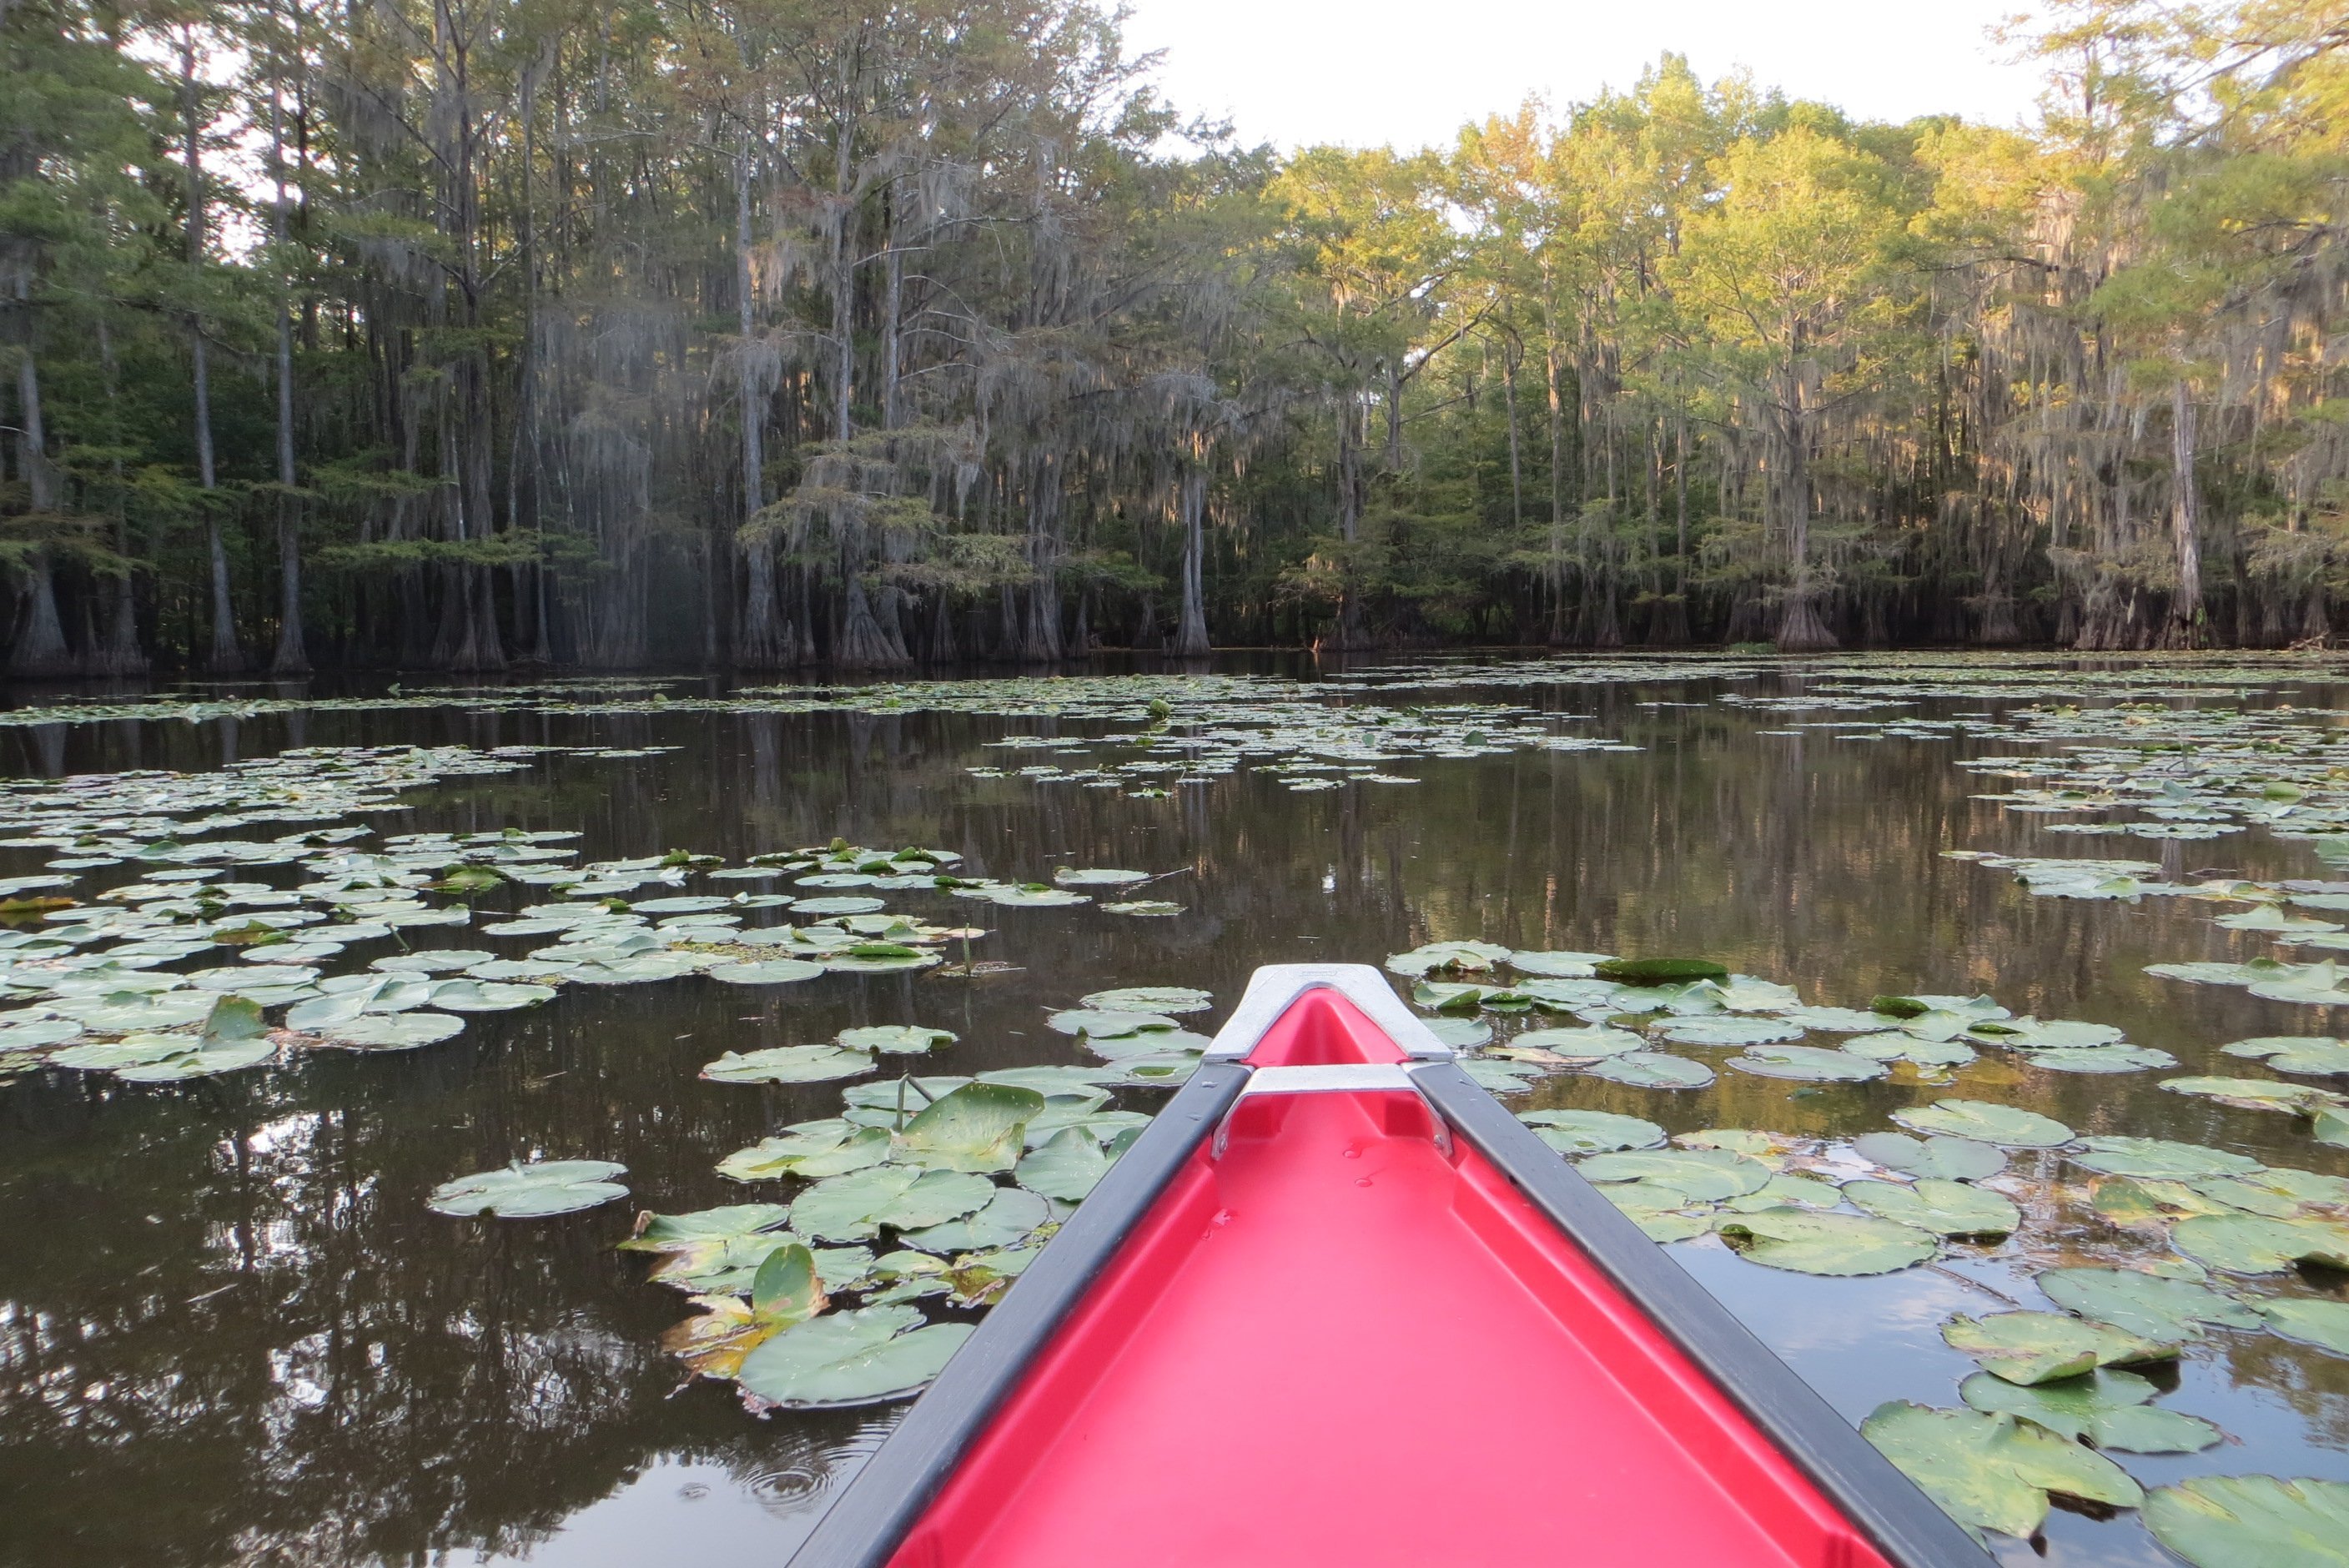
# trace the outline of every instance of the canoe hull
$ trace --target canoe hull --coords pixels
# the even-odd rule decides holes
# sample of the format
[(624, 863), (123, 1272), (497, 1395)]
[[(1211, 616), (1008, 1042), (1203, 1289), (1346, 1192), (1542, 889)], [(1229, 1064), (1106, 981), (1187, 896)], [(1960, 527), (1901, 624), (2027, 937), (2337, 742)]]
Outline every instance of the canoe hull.
[(793, 1559), (798, 1568), (1094, 1568), (1099, 1565), (1539, 1563), (1620, 1568), (1700, 1562), (1798, 1568), (1979, 1567), (1989, 1559), (1567, 1165), (1435, 1050), (1325, 985), (1253, 1027), (1243, 1066), (1213, 1061), (1186, 1087), (988, 1319)]

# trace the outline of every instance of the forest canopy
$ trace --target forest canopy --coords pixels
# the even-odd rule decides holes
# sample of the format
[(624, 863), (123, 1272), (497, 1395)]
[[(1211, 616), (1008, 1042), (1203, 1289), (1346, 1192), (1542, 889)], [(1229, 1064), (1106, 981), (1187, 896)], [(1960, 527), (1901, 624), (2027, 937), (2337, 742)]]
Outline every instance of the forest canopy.
[(1495, 115), (1440, 149), (1249, 148), (1161, 100), (1111, 13), (1081, 0), (0, 0), (0, 548), (16, 676), (690, 664), (746, 672), (1253, 645), (1870, 644), (2050, 642), (2088, 650), (2322, 642), (2349, 595), (2344, 202), (2349, 185), (2349, 23), (2321, 0), (2058, 0), (2029, 38), (2046, 77), (2033, 126), (1867, 122), (1664, 56), (1627, 90)]

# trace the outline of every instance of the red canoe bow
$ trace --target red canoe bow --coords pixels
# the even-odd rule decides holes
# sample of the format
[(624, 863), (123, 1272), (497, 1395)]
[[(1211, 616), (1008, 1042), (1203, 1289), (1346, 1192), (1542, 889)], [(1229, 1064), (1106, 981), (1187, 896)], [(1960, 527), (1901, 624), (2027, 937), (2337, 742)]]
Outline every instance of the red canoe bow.
[(1316, 965), (1262, 967), (1203, 1065), (1034, 1262), (818, 1522), (792, 1568), (1985, 1568), (1989, 1556), (1611, 1204), (1464, 1073), (1372, 968)]

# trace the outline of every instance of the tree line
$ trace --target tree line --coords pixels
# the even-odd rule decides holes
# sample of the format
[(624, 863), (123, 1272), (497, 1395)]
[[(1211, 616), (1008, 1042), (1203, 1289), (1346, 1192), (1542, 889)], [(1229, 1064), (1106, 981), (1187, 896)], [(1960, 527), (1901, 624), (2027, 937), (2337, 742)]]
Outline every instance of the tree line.
[(2349, 24), (2322, 0), (2062, 0), (2027, 39), (2047, 72), (2042, 112), (2027, 129), (1933, 118), (1875, 124), (1664, 57), (1628, 90), (1493, 117), (1440, 150), (1253, 149), (1169, 106), (1090, 0), (0, 0), (1, 561), (10, 583), (8, 670), (26, 676), (695, 663), (741, 671), (1075, 657), (1102, 645), (1195, 655), (1216, 644), (1364, 648), (1475, 641), (1578, 645), (2050, 641), (2090, 650), (2325, 640), (2348, 584), (2343, 198), (2349, 186)]

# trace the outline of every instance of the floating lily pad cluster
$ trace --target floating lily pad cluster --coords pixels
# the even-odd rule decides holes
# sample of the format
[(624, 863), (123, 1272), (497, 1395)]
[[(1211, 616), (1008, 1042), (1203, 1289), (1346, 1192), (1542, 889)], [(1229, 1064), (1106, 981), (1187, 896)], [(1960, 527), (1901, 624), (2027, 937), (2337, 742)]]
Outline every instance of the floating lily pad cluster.
[[(1690, 1049), (1735, 1050), (1720, 1065), (1752, 1076), (1810, 1083), (1856, 1083), (1892, 1078), (1943, 1083), (1986, 1048), (2005, 1050), (2033, 1068), (2065, 1073), (2129, 1072), (2177, 1066), (2168, 1052), (2128, 1043), (2117, 1028), (2095, 1023), (2018, 1016), (1987, 996), (1878, 996), (1865, 1009), (1807, 1006), (1793, 987), (1743, 975), (1702, 960), (1624, 959), (1596, 953), (1516, 951), (1485, 942), (1432, 943), (1386, 960), (1390, 971), (1413, 978), (1413, 1000), (1437, 1014), (1431, 1025), (1444, 1042), (1471, 1055), (1463, 1063), (1471, 1075), (1498, 1093), (1523, 1091), (1546, 1073), (1571, 1071), (1634, 1087), (1698, 1090), (1716, 1081), (1715, 1066), (1679, 1053)], [(1531, 1014), (1566, 1015), (1576, 1026), (1544, 1024), (1499, 1039), (1486, 1015), (1504, 1019)]]
[[(927, 1382), (970, 1329), (967, 1320), (930, 1320), (916, 1302), (962, 1314), (988, 1307), (1148, 1123), (1148, 1116), (1112, 1104), (1116, 1088), (1177, 1085), (1195, 1071), (1207, 1040), (1175, 1021), (1213, 1006), (1210, 993), (1187, 987), (1147, 986), (1099, 991), (1047, 1018), (1052, 1030), (1076, 1038), (1098, 1061), (992, 1070), (973, 1076), (900, 1074), (848, 1086), (839, 1116), (796, 1123), (721, 1161), (719, 1173), (741, 1183), (799, 1182), (789, 1202), (738, 1203), (683, 1215), (642, 1214), (626, 1248), (657, 1254), (652, 1279), (689, 1293), (701, 1314), (674, 1327), (663, 1341), (695, 1375), (735, 1382), (752, 1410), (864, 1404), (898, 1398)], [(808, 1082), (870, 1075), (883, 1056), (917, 1057), (956, 1039), (946, 1030), (903, 1025), (847, 1029), (831, 1042), (722, 1056), (702, 1076), (724, 1083)]]

